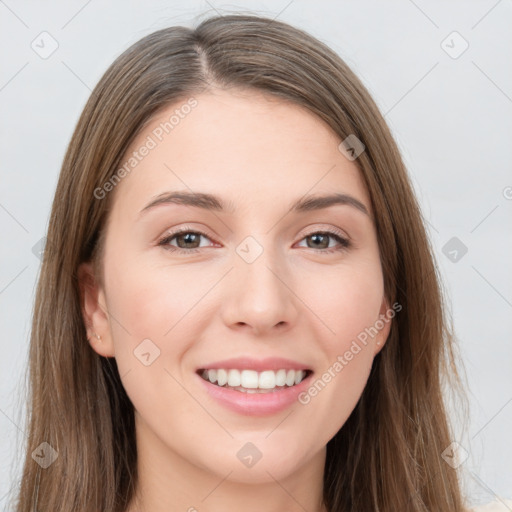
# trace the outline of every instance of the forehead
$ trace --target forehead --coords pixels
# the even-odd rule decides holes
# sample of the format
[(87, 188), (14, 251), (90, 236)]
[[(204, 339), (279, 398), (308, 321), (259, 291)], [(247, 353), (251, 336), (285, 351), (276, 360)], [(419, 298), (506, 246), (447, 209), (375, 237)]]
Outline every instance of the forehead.
[(319, 118), (304, 108), (259, 92), (214, 90), (208, 93), (189, 97), (175, 103), (158, 112), (142, 129), (122, 159), (121, 164), (128, 172), (115, 189), (113, 210), (123, 209), (123, 215), (133, 217), (153, 198), (166, 191), (183, 190), (211, 193), (226, 198), (232, 210), (254, 207), (267, 209), (283, 203), (287, 204), (307, 194), (340, 192), (354, 195), (371, 210), (367, 193), (357, 166), (346, 158), (338, 149), (341, 139)]

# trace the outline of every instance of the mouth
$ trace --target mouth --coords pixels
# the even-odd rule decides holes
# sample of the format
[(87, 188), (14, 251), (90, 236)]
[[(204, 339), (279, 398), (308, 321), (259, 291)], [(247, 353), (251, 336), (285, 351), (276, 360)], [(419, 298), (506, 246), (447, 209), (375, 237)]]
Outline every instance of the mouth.
[(255, 394), (275, 393), (298, 385), (311, 375), (313, 371), (309, 369), (296, 370), (292, 369), (265, 370), (260, 372), (248, 369), (210, 369), (202, 368), (196, 372), (202, 379), (218, 387), (237, 391), (242, 393)]

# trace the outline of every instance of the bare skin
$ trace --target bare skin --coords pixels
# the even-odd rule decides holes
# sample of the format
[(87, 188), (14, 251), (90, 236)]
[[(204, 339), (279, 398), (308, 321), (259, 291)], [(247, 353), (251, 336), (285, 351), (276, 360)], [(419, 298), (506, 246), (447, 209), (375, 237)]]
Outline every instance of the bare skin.
[[(137, 497), (126, 512), (223, 511), (229, 510), (325, 512), (321, 496), (327, 443), (347, 420), (365, 387), (374, 357), (387, 340), (390, 321), (335, 373), (332, 367), (349, 350), (356, 337), (390, 310), (384, 296), (382, 271), (369, 197), (356, 165), (337, 149), (341, 141), (321, 120), (302, 108), (252, 91), (216, 91), (196, 96), (197, 106), (138, 163), (137, 167), (116, 186), (107, 229), (103, 287), (87, 281), (94, 274), (88, 262), (79, 269), (85, 292), (84, 319), (92, 334), (91, 347), (102, 356), (116, 358), (123, 384), (135, 408), (139, 478)], [(331, 367), (331, 378), (324, 388), (306, 403), (297, 402), (277, 413), (258, 416), (236, 413), (210, 397), (195, 371), (206, 363), (238, 356), (286, 358), (306, 363), (318, 379)], [(140, 213), (151, 200), (167, 191), (202, 192), (216, 195), (233, 208), (218, 212), (181, 204), (161, 204)], [(318, 210), (289, 212), (292, 203), (304, 197), (336, 193), (351, 195), (366, 207), (368, 215), (350, 204), (337, 204)], [(179, 105), (172, 105), (153, 119), (138, 136), (127, 154), (128, 158)], [(133, 353), (145, 338), (159, 348), (159, 356), (147, 367)], [(248, 468), (236, 454), (249, 441), (263, 454), (256, 464)], [(247, 251), (263, 250), (250, 264), (236, 250), (242, 244)], [(193, 235), (175, 237), (160, 246), (158, 242), (181, 227)], [(329, 233), (333, 231), (351, 242), (347, 249)]]

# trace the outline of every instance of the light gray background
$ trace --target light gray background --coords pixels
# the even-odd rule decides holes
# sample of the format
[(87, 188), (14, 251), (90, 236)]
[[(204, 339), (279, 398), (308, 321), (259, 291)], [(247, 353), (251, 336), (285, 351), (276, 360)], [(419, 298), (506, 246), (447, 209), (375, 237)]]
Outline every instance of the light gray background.
[[(421, 203), (444, 279), (469, 383), (471, 410), (469, 427), (456, 438), (471, 455), (464, 463), (468, 496), (473, 504), (489, 502), (495, 494), (512, 498), (512, 314), (512, 268), (509, 262), (512, 251), (512, 29), (511, 0), (453, 1), (402, 0), (398, 1), (248, 1), (225, 5), (220, 2), (132, 1), (70, 1), (48, 2), (0, 0), (0, 96), (1, 126), (0, 143), (1, 181), (0, 200), (1, 250), (0, 287), (2, 351), (0, 362), (0, 507), (6, 508), (8, 491), (15, 482), (24, 434), (22, 380), (25, 371), (34, 293), (40, 262), (31, 250), (44, 235), (62, 158), (80, 113), (94, 85), (115, 57), (138, 39), (159, 28), (178, 24), (190, 26), (217, 10), (223, 14), (243, 10), (275, 17), (307, 30), (338, 52), (362, 79), (378, 103), (399, 144)], [(45, 30), (58, 42), (58, 49), (45, 60), (30, 47)], [(456, 263), (443, 253), (444, 245), (455, 236), (469, 249)], [(468, 49), (455, 59), (444, 50), (458, 53), (464, 43), (451, 33), (456, 30), (469, 44)]]

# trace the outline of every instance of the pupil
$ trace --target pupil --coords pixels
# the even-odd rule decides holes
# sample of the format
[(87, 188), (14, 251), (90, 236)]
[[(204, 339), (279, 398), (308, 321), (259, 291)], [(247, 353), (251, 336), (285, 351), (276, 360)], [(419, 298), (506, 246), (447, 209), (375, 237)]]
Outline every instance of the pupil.
[[(318, 240), (320, 238), (324, 238), (325, 240), (326, 236), (325, 235), (317, 234), (316, 235), (312, 235), (311, 238), (314, 240)], [(325, 246), (325, 242), (324, 244), (321, 244), (319, 245)], [(318, 246), (319, 244), (314, 244)]]
[(189, 244), (194, 243), (194, 238), (197, 236), (193, 233), (187, 233), (183, 235), (182, 235), (185, 240), (185, 244)]

